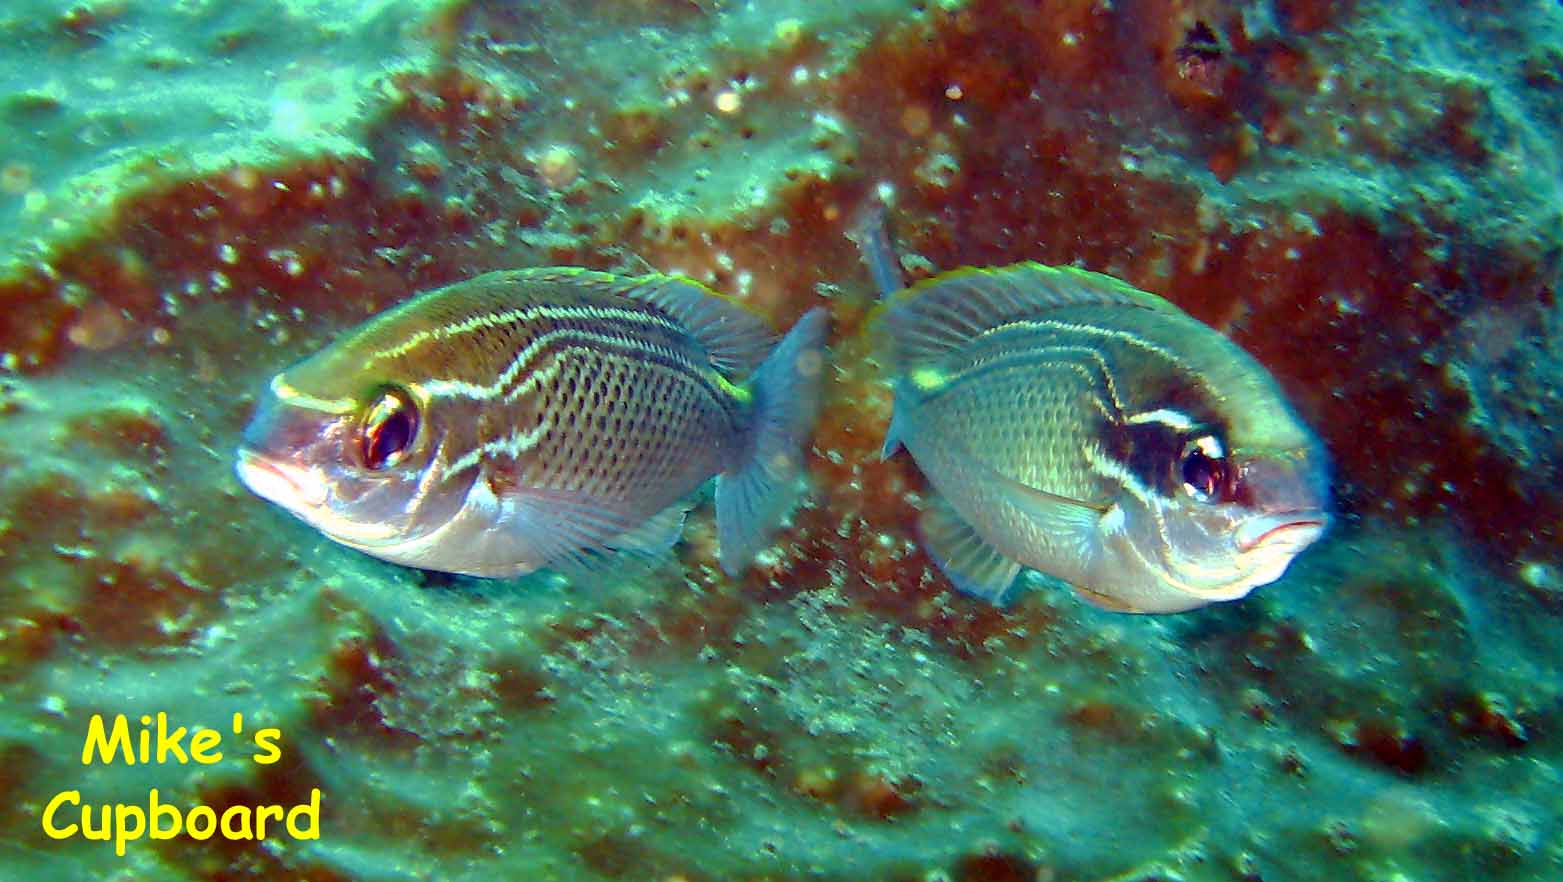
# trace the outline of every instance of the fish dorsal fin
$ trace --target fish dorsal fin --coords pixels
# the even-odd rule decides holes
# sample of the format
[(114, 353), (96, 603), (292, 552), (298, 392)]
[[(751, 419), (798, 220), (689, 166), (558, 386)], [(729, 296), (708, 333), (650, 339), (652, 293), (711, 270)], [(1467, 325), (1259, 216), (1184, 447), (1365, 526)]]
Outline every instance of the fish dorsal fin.
[(1177, 308), (1158, 296), (1137, 289), (1114, 277), (1069, 266), (1051, 266), (1029, 262), (998, 268), (961, 268), (924, 280), (884, 302), (874, 322), (881, 353), (888, 357), (894, 369), (903, 370), (935, 361), (991, 329), (1020, 320), (1037, 317), (1063, 307), (1086, 305), (1110, 305), (1177, 313)]
[(751, 309), (687, 278), (654, 274), (625, 280), (617, 293), (652, 305), (666, 313), (686, 329), (705, 347), (716, 367), (725, 374), (735, 377), (748, 376), (776, 343), (776, 335), (765, 319)]
[(900, 449), (904, 446), (903, 438), (908, 430), (907, 424), (909, 420), (905, 415), (911, 408), (904, 407), (893, 407), (891, 417), (881, 449), (881, 460), (888, 460)]
[(998, 605), (1002, 604), (1020, 569), (1019, 563), (1007, 557), (978, 535), (974, 528), (959, 515), (941, 495), (933, 494), (919, 517), (918, 528), (925, 550), (958, 590)]

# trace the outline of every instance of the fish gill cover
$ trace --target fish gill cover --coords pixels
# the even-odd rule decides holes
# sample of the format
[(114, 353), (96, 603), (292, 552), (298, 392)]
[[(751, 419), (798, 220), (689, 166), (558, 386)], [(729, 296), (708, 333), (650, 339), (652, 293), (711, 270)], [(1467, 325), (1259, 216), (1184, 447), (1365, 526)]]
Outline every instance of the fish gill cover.
[[(1560, 501), (1558, 264), (1563, 180), (1563, 8), (1536, 0), (1431, 5), (1400, 0), (1140, 0), (461, 2), (20, 3), (0, 18), (0, 875), (7, 879), (1062, 880), (1554, 879), (1561, 876)], [(671, 562), (589, 590), (545, 575), (496, 584), (418, 573), (348, 551), (248, 494), (232, 475), (232, 450), (268, 376), (410, 294), (493, 270), (546, 265), (683, 273), (743, 300), (781, 329), (823, 305), (833, 326), (826, 398), (808, 462), (813, 495), (741, 579), (720, 573), (711, 507), (697, 507)], [(1003, 610), (956, 593), (915, 541), (927, 485), (910, 461), (878, 458), (891, 399), (862, 332), (875, 292), (845, 233), (868, 198), (885, 198), (911, 281), (945, 269), (1031, 260), (1104, 272), (1162, 296), (1226, 334), (1265, 366), (1332, 455), (1332, 530), (1275, 583), (1240, 601), (1164, 618), (1103, 614), (1038, 577)], [(159, 838), (151, 790), (192, 828)], [(159, 758), (158, 724), (188, 732)]]

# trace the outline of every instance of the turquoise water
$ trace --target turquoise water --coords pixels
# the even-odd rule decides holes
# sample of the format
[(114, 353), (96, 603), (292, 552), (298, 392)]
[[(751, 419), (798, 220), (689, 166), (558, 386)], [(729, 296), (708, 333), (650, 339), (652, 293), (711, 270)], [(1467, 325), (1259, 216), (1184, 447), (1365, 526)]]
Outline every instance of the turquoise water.
[[(1558, 310), (1563, 9), (1540, 1), (1434, 6), (1395, 2), (730, 2), (20, 3), (0, 9), (0, 823), (0, 877), (8, 879), (613, 880), (1543, 880), (1560, 878), (1559, 685)], [(700, 497), (670, 554), (573, 577), (549, 571), (494, 581), (399, 567), (345, 547), (250, 493), (234, 474), (235, 448), (272, 375), (412, 294), (493, 270), (542, 266), (684, 274), (742, 302), (781, 330), (815, 306), (830, 313), (823, 407), (805, 458), (809, 490), (773, 543), (738, 577), (720, 570), (714, 504)], [(915, 521), (933, 494), (916, 461), (879, 456), (892, 408), (887, 366), (867, 339), (876, 286), (847, 233), (879, 203), (906, 278), (1027, 260), (1104, 272), (1166, 299), (1228, 337), (1262, 365), (1329, 454), (1331, 525), (1279, 578), (1241, 599), (1165, 616), (1107, 613), (1032, 570), (1003, 607), (957, 591), (920, 545)]]

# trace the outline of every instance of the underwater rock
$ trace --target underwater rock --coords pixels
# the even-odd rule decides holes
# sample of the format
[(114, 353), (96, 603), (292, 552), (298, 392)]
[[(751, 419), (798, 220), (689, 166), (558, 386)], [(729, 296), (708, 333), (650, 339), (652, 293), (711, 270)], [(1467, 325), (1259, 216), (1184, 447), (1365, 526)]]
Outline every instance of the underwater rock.
[[(1556, 878), (1560, 694), (1557, 449), (1547, 428), (1554, 348), (1561, 11), (1549, 4), (1165, 0), (1035, 2), (471, 2), (442, 4), (35, 4), (0, 12), (0, 222), (0, 665), (0, 860), (16, 878), (379, 879), (1073, 879)], [(250, 498), (232, 477), (230, 452), (267, 376), (413, 292), (499, 268), (562, 264), (625, 272), (680, 271), (748, 302), (782, 328), (816, 305), (832, 311), (831, 387), (809, 462), (814, 495), (742, 580), (720, 574), (710, 514), (693, 516), (674, 560), (641, 577), (587, 589), (546, 574), (500, 584), (427, 576), (346, 551)], [(1129, 620), (1087, 610), (1042, 578), (1008, 611), (958, 597), (917, 546), (912, 525), (927, 490), (914, 470), (877, 453), (890, 403), (861, 333), (875, 296), (844, 231), (869, 194), (885, 197), (908, 275), (1029, 259), (1101, 270), (1163, 296), (1227, 334), (1269, 368), (1332, 454), (1339, 525), (1277, 583), (1239, 604), (1166, 619)], [(93, 802), (143, 803), (151, 786), (184, 804), (292, 804), (321, 789), (321, 839), (135, 841), (122, 861), (102, 842), (44, 837), (42, 807), (66, 786)], [(160, 712), (189, 725), (278, 727), (284, 760), (266, 767), (237, 754), (211, 766), (84, 766), (79, 756), (90, 716)]]

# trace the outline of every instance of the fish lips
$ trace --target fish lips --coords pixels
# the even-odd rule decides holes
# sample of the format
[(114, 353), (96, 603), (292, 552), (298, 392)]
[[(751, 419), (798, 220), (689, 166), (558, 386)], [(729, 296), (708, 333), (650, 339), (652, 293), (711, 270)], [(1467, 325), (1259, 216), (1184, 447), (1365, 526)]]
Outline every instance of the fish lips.
[(1263, 549), (1268, 552), (1290, 549), (1295, 553), (1310, 545), (1320, 537), (1328, 526), (1329, 516), (1321, 510), (1298, 510), (1261, 514), (1247, 519), (1238, 526), (1234, 535), (1234, 540), (1239, 552), (1246, 554)]
[(317, 471), (303, 464), (312, 461), (311, 452), (328, 432), (338, 417), (307, 408), (295, 406), (273, 395), (262, 399), (244, 430), (238, 450), (235, 471), (242, 482), (257, 495), (294, 512), (302, 508), (317, 508), (327, 503), (327, 487)]
[(406, 539), (403, 526), (388, 520), (357, 520), (339, 515), (333, 508), (334, 496), (331, 484), (320, 472), (242, 447), (238, 451), (235, 470), (240, 480), (256, 495), (276, 505), (338, 542), (365, 550)]
[(1233, 539), (1238, 551), (1243, 554), (1259, 551), (1297, 553), (1320, 537), (1327, 528), (1330, 520), (1327, 471), (1320, 451), (1314, 446), (1290, 451), (1283, 455), (1257, 457), (1243, 464), (1242, 482), (1248, 494), (1244, 506), (1254, 513), (1237, 524)]
[(291, 511), (307, 508), (312, 509), (324, 506), (327, 500), (326, 486), (310, 470), (266, 456), (246, 447), (240, 447), (237, 452), (235, 471), (242, 483), (258, 496)]

